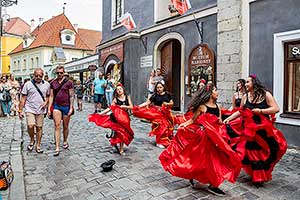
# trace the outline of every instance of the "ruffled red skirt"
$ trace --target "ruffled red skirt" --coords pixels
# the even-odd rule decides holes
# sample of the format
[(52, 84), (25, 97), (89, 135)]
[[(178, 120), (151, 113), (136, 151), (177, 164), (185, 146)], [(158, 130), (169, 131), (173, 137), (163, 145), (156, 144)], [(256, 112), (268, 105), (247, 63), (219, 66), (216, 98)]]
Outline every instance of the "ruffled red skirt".
[(272, 172), (276, 163), (280, 160), (285, 153), (287, 149), (287, 143), (285, 138), (283, 134), (277, 129), (273, 126), (274, 119), (261, 115), (254, 114), (251, 110), (247, 109), (240, 110), (243, 119), (244, 125), (244, 134), (247, 140), (245, 146), (245, 155), (242, 161), (244, 170), (252, 177), (252, 182), (263, 182), (267, 181), (272, 180)]
[(156, 136), (156, 143), (162, 145), (166, 147), (170, 144), (171, 139), (173, 138), (174, 122), (174, 118), (169, 107), (163, 105), (162, 107), (156, 106), (142, 107), (134, 106), (133, 109), (133, 114), (135, 117), (142, 118), (148, 120), (152, 123), (152, 130), (149, 134), (149, 136)]
[(109, 128), (115, 131), (116, 133), (114, 137), (110, 139), (110, 141), (111, 145), (115, 145), (119, 143), (124, 143), (128, 146), (130, 144), (134, 137), (134, 135), (133, 131), (130, 126), (130, 119), (128, 113), (118, 105), (114, 105), (116, 106), (110, 106), (113, 115), (109, 115), (89, 114), (88, 118), (90, 122), (94, 122), (97, 126), (100, 126), (105, 128)]
[(241, 161), (239, 157), (224, 140), (222, 136), (222, 127), (218, 123), (218, 119), (216, 116), (209, 114), (203, 114), (198, 117), (196, 122), (184, 128), (179, 128), (177, 133), (174, 137), (167, 149), (163, 151), (159, 157), (161, 163), (164, 169), (175, 176), (187, 179), (195, 179), (204, 184), (210, 184), (217, 187), (225, 180), (229, 180), (231, 182), (235, 182), (241, 170)]

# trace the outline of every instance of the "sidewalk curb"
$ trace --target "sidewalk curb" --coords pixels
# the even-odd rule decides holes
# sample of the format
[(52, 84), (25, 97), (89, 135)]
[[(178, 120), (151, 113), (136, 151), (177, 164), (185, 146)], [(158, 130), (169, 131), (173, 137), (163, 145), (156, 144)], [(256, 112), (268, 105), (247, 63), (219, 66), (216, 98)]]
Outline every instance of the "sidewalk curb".
[(16, 118), (13, 131), (13, 139), (11, 142), (10, 153), (12, 166), (14, 171), (14, 180), (11, 185), (9, 191), (9, 195), (8, 199), (11, 200), (26, 200), (25, 189), (24, 177), (23, 162), (22, 150), (23, 138), (22, 121)]

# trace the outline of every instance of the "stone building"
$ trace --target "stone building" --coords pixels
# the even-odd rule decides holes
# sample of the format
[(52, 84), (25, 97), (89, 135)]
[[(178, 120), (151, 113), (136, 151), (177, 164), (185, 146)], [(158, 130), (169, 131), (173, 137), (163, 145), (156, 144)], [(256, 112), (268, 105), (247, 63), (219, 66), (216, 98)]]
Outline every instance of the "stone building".
[[(220, 95), (219, 101), (225, 106), (229, 107), (235, 87), (236, 79), (245, 78), (251, 73), (255, 73), (262, 82), (274, 95), (281, 109), (277, 117), (276, 125), (284, 132), (290, 145), (300, 146), (300, 137), (296, 134), (300, 133), (300, 69), (299, 65), (300, 51), (300, 24), (296, 14), (300, 4), (298, 0), (199, 0), (190, 0), (192, 8), (182, 16), (169, 11), (170, 0), (137, 1), (133, 0), (103, 0), (103, 16), (102, 41), (98, 48), (100, 53), (99, 62), (103, 71), (113, 73), (116, 69), (120, 74), (120, 80), (130, 92), (135, 104), (143, 102), (146, 91), (146, 83), (151, 69), (161, 68), (168, 85), (170, 92), (174, 95), (175, 109), (185, 111), (195, 84), (200, 78), (204, 78), (215, 83), (219, 89)], [(126, 12), (130, 12), (137, 26), (134, 30), (130, 31), (120, 25), (119, 19)]]

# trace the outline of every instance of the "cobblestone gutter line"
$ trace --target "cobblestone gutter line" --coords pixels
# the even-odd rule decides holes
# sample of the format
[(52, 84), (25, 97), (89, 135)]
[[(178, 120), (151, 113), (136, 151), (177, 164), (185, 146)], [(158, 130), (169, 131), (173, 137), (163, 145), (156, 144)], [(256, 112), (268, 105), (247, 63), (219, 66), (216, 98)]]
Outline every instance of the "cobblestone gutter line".
[(23, 162), (22, 150), (23, 146), (23, 130), (27, 130), (23, 128), (24, 124), (19, 119), (15, 119), (14, 123), (13, 134), (13, 138), (11, 142), (10, 149), (10, 157), (14, 172), (14, 180), (9, 190), (9, 194), (8, 199), (11, 200), (26, 200), (25, 189), (24, 179)]

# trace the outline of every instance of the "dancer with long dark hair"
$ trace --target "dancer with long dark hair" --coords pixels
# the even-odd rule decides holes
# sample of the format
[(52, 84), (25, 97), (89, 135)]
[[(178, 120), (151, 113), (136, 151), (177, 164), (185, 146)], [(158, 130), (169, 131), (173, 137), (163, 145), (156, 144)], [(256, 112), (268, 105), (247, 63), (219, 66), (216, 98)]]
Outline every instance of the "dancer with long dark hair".
[[(129, 145), (133, 139), (134, 135), (133, 131), (130, 126), (130, 118), (128, 113), (128, 109), (132, 109), (133, 107), (132, 102), (130, 96), (126, 94), (125, 88), (120, 84), (118, 84), (114, 92), (114, 98), (111, 106), (103, 111), (99, 114), (93, 114), (89, 115), (89, 121), (94, 122), (99, 126), (106, 128), (110, 128), (114, 131), (110, 134), (106, 136), (110, 138), (111, 145), (115, 147), (121, 155), (125, 155), (124, 150), (124, 144)], [(106, 115), (109, 111), (113, 111), (110, 115)], [(119, 143), (119, 147), (117, 146)]]
[(191, 118), (180, 124), (177, 132), (168, 148), (162, 152), (159, 158), (164, 169), (173, 175), (190, 180), (193, 186), (194, 184), (193, 178), (203, 184), (209, 184), (208, 191), (219, 196), (224, 196), (225, 194), (222, 190), (217, 187), (225, 180), (232, 182), (236, 182), (235, 181), (240, 172), (241, 166), (239, 157), (224, 140), (221, 135), (223, 128), (221, 124), (220, 113), (220, 106), (216, 104), (218, 93), (215, 86), (210, 85), (201, 88), (195, 93), (189, 105), (188, 111), (194, 114)]
[(134, 116), (148, 120), (152, 123), (152, 131), (148, 134), (151, 136), (156, 136), (156, 145), (160, 148), (164, 148), (168, 146), (173, 136), (174, 122), (174, 118), (171, 112), (171, 109), (174, 104), (171, 95), (167, 91), (166, 86), (161, 82), (157, 82), (155, 86), (154, 93), (147, 101), (133, 108), (133, 114)]
[(246, 93), (246, 89), (245, 85), (246, 81), (243, 79), (238, 79), (236, 83), (236, 92), (233, 94), (232, 99), (232, 110), (236, 109), (234, 108), (239, 108), (241, 104), (241, 100), (245, 93)]
[[(287, 150), (287, 144), (286, 140), (281, 132), (273, 126), (274, 118), (271, 117), (280, 110), (272, 94), (263, 86), (255, 75), (250, 75), (246, 80), (246, 85), (247, 92), (243, 97), (241, 103), (242, 109), (232, 114), (232, 115), (223, 121), (230, 126), (233, 120), (240, 116), (242, 117), (244, 129), (242, 133), (238, 133), (237, 135), (243, 135), (246, 137), (245, 152), (242, 162), (244, 170), (252, 177), (252, 181), (255, 186), (260, 187), (264, 182), (272, 180), (272, 172), (275, 165), (281, 158)], [(231, 135), (232, 141), (234, 139)]]

